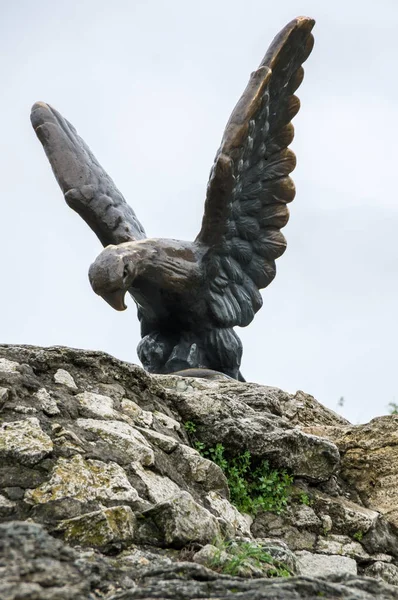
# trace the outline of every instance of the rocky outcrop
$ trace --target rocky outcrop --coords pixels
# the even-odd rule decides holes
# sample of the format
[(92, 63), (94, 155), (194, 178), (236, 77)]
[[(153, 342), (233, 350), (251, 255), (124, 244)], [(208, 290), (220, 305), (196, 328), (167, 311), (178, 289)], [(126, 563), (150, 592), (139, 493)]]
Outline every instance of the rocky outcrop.
[[(0, 597), (5, 600), (32, 599), (224, 598), (235, 592), (241, 598), (398, 598), (398, 566), (396, 426), (398, 417), (384, 417), (356, 428), (303, 392), (291, 395), (271, 387), (227, 381), (150, 375), (139, 368), (101, 353), (60, 348), (0, 346), (0, 585)], [(287, 471), (293, 482), (286, 504), (272, 513), (261, 508), (250, 515), (241, 514), (230, 501), (230, 492), (224, 470), (197, 451), (221, 445), (229, 458), (248, 451), (255, 465), (266, 459), (273, 469)]]

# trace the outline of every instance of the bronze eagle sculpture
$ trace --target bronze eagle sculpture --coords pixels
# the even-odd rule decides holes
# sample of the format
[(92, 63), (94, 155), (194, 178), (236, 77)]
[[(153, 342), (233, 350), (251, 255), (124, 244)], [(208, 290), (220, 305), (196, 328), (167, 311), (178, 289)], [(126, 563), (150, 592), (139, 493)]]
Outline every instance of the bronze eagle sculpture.
[(295, 154), (288, 148), (295, 134), (291, 121), (301, 106), (294, 93), (302, 82), (304, 73), (302, 65), (312, 51), (314, 19), (299, 17), (288, 24), (274, 39), (258, 69), (254, 72), (227, 125), (210, 174), (201, 229), (194, 242), (146, 238), (145, 232), (132, 209), (71, 124), (49, 105), (39, 102), (33, 106), (31, 116), (32, 124), (43, 146), (66, 201), (87, 223), (105, 247), (88, 270), (92, 289), (117, 310), (125, 310), (124, 296), (128, 291), (137, 305), (142, 337), (137, 349), (142, 364), (151, 373), (168, 373), (194, 368), (215, 370), (244, 382), (240, 370), (242, 344), (233, 327), (247, 327), (263, 304), (260, 290), (269, 285), (276, 273), (275, 261), (286, 249), (286, 241), (280, 230), (287, 223), (289, 215), (287, 204), (295, 197), (295, 188), (289, 174), (296, 166)]

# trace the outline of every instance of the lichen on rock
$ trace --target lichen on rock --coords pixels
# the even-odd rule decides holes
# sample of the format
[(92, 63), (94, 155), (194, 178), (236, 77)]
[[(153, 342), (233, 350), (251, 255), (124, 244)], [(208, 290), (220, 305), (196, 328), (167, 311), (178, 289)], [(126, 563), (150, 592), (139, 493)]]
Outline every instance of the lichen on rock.
[(51, 438), (43, 431), (37, 418), (30, 417), (23, 420), (19, 420), (3, 423), (0, 427), (0, 459), (14, 459), (21, 464), (33, 466), (51, 453), (53, 446)]
[(105, 463), (97, 460), (85, 459), (78, 454), (69, 459), (60, 458), (53, 469), (49, 480), (34, 490), (28, 490), (25, 494), (25, 501), (32, 504), (43, 504), (65, 498), (73, 498), (81, 502), (88, 502), (94, 500), (101, 502), (119, 501), (124, 502), (135, 502), (138, 498), (138, 494), (129, 481), (125, 472), (122, 467), (115, 463)]

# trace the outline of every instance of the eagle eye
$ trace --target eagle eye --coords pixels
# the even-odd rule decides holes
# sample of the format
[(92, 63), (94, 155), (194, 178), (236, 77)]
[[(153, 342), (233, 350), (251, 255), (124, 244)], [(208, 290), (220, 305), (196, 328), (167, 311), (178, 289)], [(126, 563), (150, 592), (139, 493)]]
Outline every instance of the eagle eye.
[(130, 273), (128, 265), (127, 264), (124, 266), (123, 275), (123, 279), (127, 278), (128, 277)]

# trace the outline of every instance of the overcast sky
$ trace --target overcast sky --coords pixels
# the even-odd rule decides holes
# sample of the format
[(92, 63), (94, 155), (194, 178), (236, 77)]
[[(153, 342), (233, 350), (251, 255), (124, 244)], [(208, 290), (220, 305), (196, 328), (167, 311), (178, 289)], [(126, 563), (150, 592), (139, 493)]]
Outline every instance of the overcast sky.
[(138, 322), (132, 300), (126, 312), (117, 313), (91, 291), (87, 275), (88, 267), (102, 248), (88, 226), (66, 205), (29, 120), (30, 106), (39, 99), (51, 104), (73, 123), (135, 210), (150, 237), (194, 238), (200, 229), (208, 173), (232, 109), (275, 34), (296, 15), (316, 18), (314, 51), (305, 66), (306, 75), (298, 93), (302, 108), (294, 121), (296, 136), (293, 145), (299, 163), (293, 175), (298, 191), (285, 232), (288, 250), (277, 262), (278, 276), (263, 293), (264, 305), (249, 328), (237, 330), (244, 343), (242, 371), (247, 380), (277, 386), (293, 393), (300, 388), (335, 410), (342, 395), (346, 401), (339, 411), (356, 424), (388, 412), (388, 402), (398, 402), (397, 368), (398, 238), (398, 202), (396, 183), (398, 90), (397, 75), (398, 43), (398, 1), (391, 1), (245, 0), (158, 1), (48, 0), (20, 0), (2, 5), (0, 19), (1, 116), (1, 224), (0, 251), (2, 290), (0, 297), (0, 342), (44, 345), (62, 345), (103, 350), (125, 360), (137, 362)]

